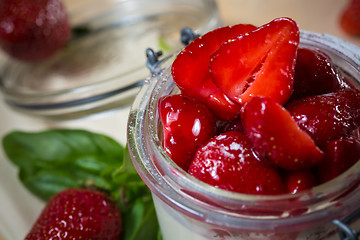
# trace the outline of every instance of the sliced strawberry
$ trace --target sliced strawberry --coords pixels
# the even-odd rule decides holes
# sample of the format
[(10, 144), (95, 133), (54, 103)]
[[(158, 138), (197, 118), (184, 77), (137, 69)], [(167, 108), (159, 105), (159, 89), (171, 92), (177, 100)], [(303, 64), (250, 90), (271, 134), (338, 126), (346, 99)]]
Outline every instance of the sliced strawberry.
[(223, 189), (236, 192), (252, 194), (280, 194), (284, 192), (284, 187), (280, 176), (276, 170), (267, 164), (256, 155), (252, 149), (251, 143), (245, 134), (235, 131), (231, 131), (219, 135), (211, 139), (200, 148), (196, 153), (195, 157), (190, 166), (188, 173), (198, 179), (213, 186)]
[(317, 164), (322, 160), (323, 152), (319, 150), (312, 139), (307, 133), (300, 129), (287, 110), (270, 98), (262, 97), (253, 97), (244, 107), (241, 116), (243, 125), (247, 135), (252, 142), (256, 151), (269, 159), (277, 166), (289, 170), (300, 170), (315, 166)]
[(360, 0), (349, 0), (348, 3), (343, 11), (340, 16), (340, 26), (343, 31), (348, 34), (354, 36), (360, 36)]
[(337, 91), (343, 88), (343, 83), (344, 79), (335, 66), (330, 58), (319, 50), (304, 48), (299, 48), (297, 54), (295, 69), (294, 84), (294, 91), (290, 99), (298, 99), (303, 97), (328, 93)]
[(240, 113), (240, 106), (232, 101), (217, 87), (213, 84), (209, 70), (210, 55), (214, 52), (221, 46), (221, 44), (229, 39), (243, 34), (256, 28), (254, 25), (244, 25), (240, 24), (232, 27), (225, 27), (214, 30), (196, 39), (179, 53), (172, 66), (172, 72), (173, 80), (183, 93), (192, 97), (207, 105), (217, 116), (225, 120), (233, 119)]
[(315, 186), (317, 185), (317, 180), (315, 176), (311, 170), (309, 169), (305, 169), (307, 170), (295, 171), (287, 171), (284, 173), (285, 185), (288, 193), (294, 194), (304, 190), (310, 189)]
[(228, 41), (221, 46), (212, 56), (210, 64), (211, 73), (214, 83), (232, 100), (241, 104), (245, 103), (255, 96), (265, 96), (271, 98), (278, 103), (283, 104), (288, 100), (293, 90), (293, 82), (296, 54), (299, 42), (299, 30), (297, 25), (293, 20), (286, 18), (278, 18), (267, 24), (262, 26), (255, 30)]
[(216, 129), (216, 120), (213, 114), (206, 106), (199, 102), (183, 95), (171, 95), (160, 98), (158, 107), (163, 127), (163, 144), (164, 148), (173, 161), (186, 171), (187, 170), (194, 155), (199, 146), (215, 135)]
[(360, 160), (360, 138), (347, 138), (345, 139), (339, 139), (333, 140), (328, 143), (326, 147), (325, 153), (326, 153), (324, 160), (317, 168), (317, 174), (320, 182), (325, 182), (330, 180), (336, 177), (347, 170), (355, 163)]
[(345, 89), (337, 92), (326, 94), (307, 97), (293, 101), (286, 105), (286, 107), (299, 126), (311, 136), (319, 147), (322, 148), (326, 145), (328, 141), (348, 136), (351, 132), (360, 126), (360, 91), (353, 89)]

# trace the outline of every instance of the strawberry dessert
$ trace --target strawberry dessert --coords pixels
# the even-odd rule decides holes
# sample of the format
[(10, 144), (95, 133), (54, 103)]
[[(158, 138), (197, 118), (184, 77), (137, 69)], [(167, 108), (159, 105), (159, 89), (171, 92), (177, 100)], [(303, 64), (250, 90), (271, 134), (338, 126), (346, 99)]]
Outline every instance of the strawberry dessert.
[(163, 147), (174, 162), (194, 178), (218, 188), (240, 193), (264, 195), (293, 194), (309, 189), (335, 178), (347, 170), (360, 159), (360, 92), (351, 81), (349, 77), (338, 68), (330, 57), (319, 49), (299, 46), (300, 34), (297, 24), (290, 18), (278, 18), (260, 27), (243, 24), (216, 29), (194, 40), (178, 54), (172, 65), (171, 72), (174, 81), (181, 93), (159, 98), (158, 109), (163, 128), (161, 135)]
[(215, 29), (194, 40), (176, 55), (160, 63), (159, 70), (144, 86), (133, 104), (128, 123), (128, 143), (130, 155), (137, 171), (151, 191), (162, 234), (163, 240), (180, 240), (184, 239), (207, 240), (300, 240), (338, 239), (337, 233), (341, 226), (348, 225), (356, 234), (360, 219), (349, 219), (359, 207), (360, 191), (359, 161), (360, 157), (360, 107), (359, 50), (356, 46), (329, 35), (300, 31), (296, 22), (289, 18), (278, 18), (261, 26), (242, 24)]
[(0, 0), (0, 46), (6, 53), (15, 58), (24, 61), (37, 61), (46, 59), (56, 53), (68, 40), (70, 36), (70, 28), (67, 15), (61, 0)]

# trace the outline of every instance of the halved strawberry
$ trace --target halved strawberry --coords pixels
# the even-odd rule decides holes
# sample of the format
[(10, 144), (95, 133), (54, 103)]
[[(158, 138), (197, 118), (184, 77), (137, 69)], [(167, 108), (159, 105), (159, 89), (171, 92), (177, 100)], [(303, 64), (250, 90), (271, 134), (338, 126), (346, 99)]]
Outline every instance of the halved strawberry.
[(292, 20), (288, 18), (278, 18), (248, 33), (232, 39), (222, 45), (212, 56), (210, 66), (212, 78), (215, 84), (232, 100), (241, 104), (245, 103), (255, 96), (265, 96), (271, 98), (278, 103), (283, 104), (288, 100), (293, 90), (293, 82), (296, 54), (299, 42), (299, 30), (297, 24)]
[(215, 135), (216, 129), (216, 120), (213, 114), (206, 106), (201, 103), (186, 96), (179, 94), (181, 95), (171, 95), (163, 97), (159, 100), (158, 105), (159, 113), (161, 118), (163, 129), (163, 147), (173, 161), (186, 171), (187, 170), (194, 155), (199, 146)]
[(329, 56), (326, 55), (318, 49), (299, 48), (297, 52), (297, 56), (295, 68), (294, 85), (294, 91), (292, 95), (291, 94), (291, 99), (298, 99), (303, 97), (315, 95), (328, 93), (337, 91), (344, 87), (344, 80), (342, 76), (332, 61)]
[(348, 136), (354, 130), (360, 126), (360, 91), (355, 89), (345, 89), (335, 92), (326, 94), (307, 97), (298, 100), (294, 100), (285, 106), (299, 126), (311, 136), (319, 147), (321, 148), (325, 147), (328, 141)]
[(347, 170), (355, 163), (360, 160), (360, 138), (346, 138), (344, 139), (338, 139), (330, 141), (327, 145), (325, 151), (326, 155), (323, 162), (317, 167), (317, 174), (320, 182), (325, 182), (330, 180), (336, 177)]
[(296, 171), (287, 171), (284, 173), (284, 177), (286, 189), (288, 193), (294, 194), (304, 190), (310, 189), (315, 186), (317, 185), (317, 180), (315, 176), (311, 170), (309, 169), (304, 169), (306, 170)]
[(262, 97), (253, 97), (244, 107), (241, 116), (243, 125), (247, 135), (253, 144), (256, 151), (263, 156), (267, 157), (276, 166), (289, 170), (300, 170), (312, 167), (318, 164), (322, 160), (324, 153), (319, 149), (318, 149), (314, 142), (308, 134), (302, 130), (298, 126), (287, 110), (270, 98)]
[(176, 84), (183, 93), (192, 97), (207, 105), (217, 116), (225, 120), (233, 119), (240, 113), (240, 106), (232, 101), (217, 87), (213, 84), (209, 70), (210, 56), (226, 41), (231, 38), (241, 35), (256, 28), (255, 26), (239, 24), (229, 28), (229, 26), (216, 29), (196, 39), (180, 52), (176, 58), (172, 66), (172, 73), (173, 79)]
[(211, 139), (206, 143), (197, 151), (188, 171), (189, 174), (202, 181), (216, 187), (227, 190), (236, 192), (254, 194), (279, 194), (284, 193), (284, 188), (281, 178), (276, 169), (267, 164), (267, 162), (256, 155), (252, 149), (252, 144), (245, 134), (235, 131), (231, 131), (219, 135)]

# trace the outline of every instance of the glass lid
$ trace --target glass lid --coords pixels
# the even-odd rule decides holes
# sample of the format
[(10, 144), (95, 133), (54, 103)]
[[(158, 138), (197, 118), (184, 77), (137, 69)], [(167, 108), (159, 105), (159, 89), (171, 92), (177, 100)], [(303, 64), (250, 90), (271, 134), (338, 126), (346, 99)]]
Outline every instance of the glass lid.
[(189, 27), (197, 33), (201, 34), (221, 25), (215, 1), (205, 0), (115, 0), (100, 1), (96, 0), (86, 0), (73, 3), (68, 11), (72, 28), (72, 37), (63, 49), (55, 55), (44, 61), (32, 63), (27, 63), (4, 57), (0, 67), (0, 86), (4, 101), (14, 109), (32, 115), (58, 119), (76, 118), (99, 112), (129, 105), (132, 101), (143, 81), (150, 75), (150, 71), (146, 68), (146, 49), (150, 48), (162, 51), (165, 56), (182, 47), (180, 36), (181, 29)]

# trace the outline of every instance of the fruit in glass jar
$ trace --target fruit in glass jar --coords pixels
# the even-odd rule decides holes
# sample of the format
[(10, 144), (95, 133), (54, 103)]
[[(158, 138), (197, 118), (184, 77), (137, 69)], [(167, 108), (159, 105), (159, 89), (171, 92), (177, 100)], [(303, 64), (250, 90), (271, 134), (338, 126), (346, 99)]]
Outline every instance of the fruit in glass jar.
[(325, 94), (306, 97), (301, 99), (292, 101), (286, 105), (286, 108), (290, 113), (301, 129), (302, 129), (308, 133), (320, 148), (324, 148), (328, 141), (348, 136), (353, 130), (360, 127), (360, 90), (347, 88), (342, 90)]
[(172, 72), (173, 80), (184, 94), (191, 96), (206, 105), (219, 117), (225, 120), (236, 118), (240, 111), (240, 106), (231, 100), (213, 83), (211, 75), (209, 71), (209, 67), (210, 56), (226, 41), (231, 38), (233, 38), (255, 29), (255, 26), (248, 24), (239, 24), (232, 27), (228, 26), (216, 29), (196, 39), (180, 52), (174, 61), (172, 68)]
[(333, 140), (328, 143), (325, 149), (325, 157), (321, 164), (317, 168), (316, 172), (320, 182), (326, 182), (336, 177), (348, 169), (360, 159), (360, 139), (355, 137), (348, 137), (350, 138), (345, 138)]
[(216, 130), (216, 120), (213, 114), (206, 106), (199, 102), (184, 95), (180, 94), (178, 95), (172, 95), (161, 98), (158, 103), (159, 114), (160, 114), (163, 126), (163, 146), (167, 153), (173, 161), (186, 171), (187, 171), (194, 154), (198, 147), (214, 135)]
[(294, 91), (291, 96), (291, 100), (298, 99), (303, 97), (316, 95), (328, 93), (336, 91), (344, 88), (344, 80), (340, 72), (334, 65), (329, 57), (318, 49), (298, 48), (297, 53), (295, 69), (294, 82)]
[(316, 186), (318, 181), (313, 172), (309, 169), (304, 169), (306, 170), (294, 171), (286, 171), (283, 176), (287, 193), (295, 194), (304, 190), (310, 189), (315, 186)]
[(213, 81), (230, 99), (243, 105), (254, 96), (263, 96), (270, 97), (278, 103), (283, 104), (288, 100), (293, 91), (293, 83), (296, 54), (299, 42), (299, 30), (297, 25), (293, 20), (286, 18), (278, 18), (250, 32), (224, 42), (218, 50), (211, 56), (210, 63), (210, 69)]
[[(230, 37), (219, 44), (216, 34), (228, 28), (221, 28), (206, 35), (206, 43), (214, 41), (218, 49), (214, 51), (215, 45), (208, 52), (200, 39), (197, 43), (201, 50), (191, 51), (194, 47), (190, 45), (183, 50), (172, 66), (172, 75), (181, 92), (190, 94), (197, 91), (203, 82), (198, 82), (193, 90), (188, 77), (193, 73), (197, 76), (206, 76), (204, 87), (209, 95), (214, 88), (206, 88), (210, 85), (216, 87), (216, 92), (220, 91), (241, 110), (237, 114), (231, 111), (220, 109), (225, 102), (216, 106), (215, 111), (212, 105), (204, 103), (204, 107), (213, 112), (216, 117), (216, 132), (201, 144), (192, 150), (195, 152), (186, 158), (191, 162), (188, 173), (198, 179), (216, 187), (237, 192), (251, 194), (268, 194), (297, 193), (332, 179), (342, 173), (359, 160), (358, 151), (358, 141), (360, 125), (360, 92), (351, 81), (333, 62), (331, 57), (317, 49), (298, 47), (299, 33), (295, 22), (287, 18), (279, 18), (255, 29)], [(197, 67), (195, 59), (201, 59), (200, 73), (196, 72)], [(356, 155), (351, 157), (346, 155), (344, 148)], [(182, 153), (181, 147), (173, 145)], [(206, 55), (196, 56), (204, 51)], [(202, 101), (209, 99), (203, 96)], [(167, 124), (162, 117), (162, 123)], [(172, 134), (170, 129), (166, 134)], [(194, 98), (200, 97), (195, 93)], [(187, 72), (181, 74), (187, 68)]]
[(64, 46), (70, 36), (70, 28), (67, 14), (61, 0), (34, 0), (30, 1), (24, 0), (2, 0), (0, 3), (0, 45), (5, 52), (14, 58), (26, 61), (36, 61), (43, 60), (51, 56)]
[(244, 107), (241, 116), (244, 128), (247, 135), (254, 145), (255, 150), (260, 154), (267, 158), (276, 166), (289, 170), (301, 170), (313, 167), (321, 162), (324, 154), (316, 145), (312, 138), (298, 126), (288, 111), (279, 104), (269, 98), (263, 97), (253, 97)]
[(253, 149), (251, 142), (245, 134), (235, 131), (231, 131), (218, 135), (211, 139), (201, 147), (197, 151), (189, 169), (189, 174), (200, 180), (218, 188), (241, 193), (270, 195), (284, 193), (284, 187), (281, 178), (276, 169), (267, 163), (267, 161), (258, 156)]

